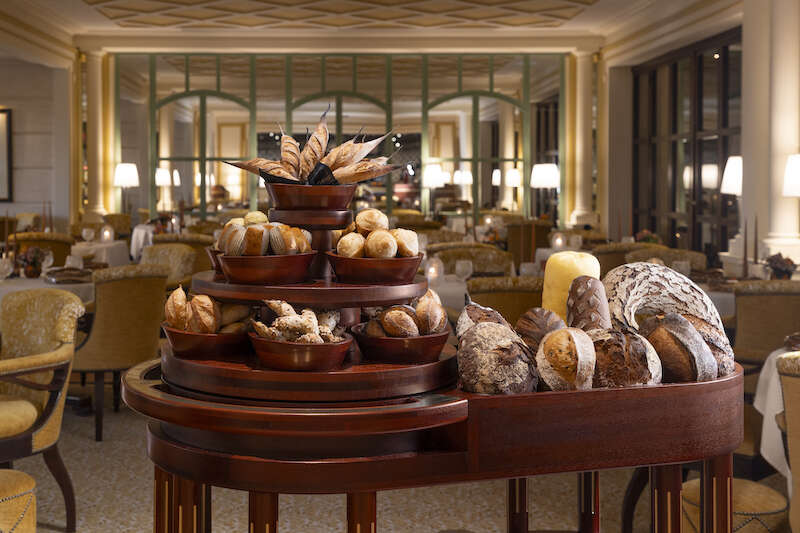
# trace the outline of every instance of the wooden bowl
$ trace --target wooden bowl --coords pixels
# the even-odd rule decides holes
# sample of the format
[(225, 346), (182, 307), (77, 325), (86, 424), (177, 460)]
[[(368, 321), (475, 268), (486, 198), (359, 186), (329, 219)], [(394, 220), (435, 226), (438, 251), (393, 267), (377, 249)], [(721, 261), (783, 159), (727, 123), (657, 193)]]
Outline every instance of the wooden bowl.
[(162, 327), (174, 353), (181, 357), (198, 359), (209, 358), (222, 358), (251, 352), (246, 332), (239, 333), (211, 334), (197, 333), (175, 329), (163, 322)]
[(267, 285), (275, 285), (299, 283), (305, 281), (308, 277), (308, 269), (317, 253), (315, 250), (307, 253), (288, 255), (247, 256), (234, 256), (220, 255), (219, 259), (224, 275), (228, 282), (233, 283)]
[(299, 210), (316, 209), (339, 210), (347, 209), (356, 188), (356, 184), (336, 185), (300, 185), (273, 183), (267, 183), (266, 187), (273, 201), (273, 208), (280, 210)]
[(345, 335), (345, 340), (338, 343), (312, 344), (273, 340), (263, 338), (250, 331), (249, 336), (253, 348), (261, 364), (272, 369), (284, 371), (301, 371), (324, 372), (340, 368), (352, 343), (351, 335)]
[(412, 257), (378, 258), (350, 258), (341, 256), (333, 252), (325, 252), (338, 282), (345, 283), (410, 283), (416, 274), (423, 258), (422, 254)]
[(449, 326), (444, 332), (428, 335), (404, 338), (398, 337), (370, 337), (363, 333), (366, 323), (360, 323), (350, 328), (364, 358), (371, 361), (387, 363), (416, 364), (425, 364), (438, 361), (441, 353), (451, 332)]
[(222, 251), (214, 249), (212, 245), (205, 248), (205, 249), (208, 256), (212, 265), (213, 269), (218, 276), (224, 276), (220, 261), (219, 260), (219, 256), (222, 255)]

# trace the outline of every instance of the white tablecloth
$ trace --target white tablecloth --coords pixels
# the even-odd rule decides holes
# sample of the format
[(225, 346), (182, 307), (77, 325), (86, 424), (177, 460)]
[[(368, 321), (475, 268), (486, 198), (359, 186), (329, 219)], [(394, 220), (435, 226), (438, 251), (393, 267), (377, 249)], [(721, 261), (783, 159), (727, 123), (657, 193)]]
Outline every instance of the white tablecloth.
[(43, 278), (33, 278), (29, 279), (20, 277), (7, 279), (0, 281), (0, 302), (5, 295), (23, 290), (43, 288), (52, 288), (64, 290), (74, 293), (85, 303), (92, 301), (94, 298), (94, 284), (89, 282), (85, 283), (69, 284), (56, 284), (46, 283)]
[(760, 373), (754, 400), (754, 407), (763, 415), (763, 419), (760, 451), (765, 460), (787, 479), (788, 490), (791, 494), (791, 475), (783, 444), (782, 435), (774, 416), (784, 410), (781, 385), (776, 363), (776, 358), (787, 351), (784, 347), (772, 352), (766, 360)]
[(72, 246), (71, 251), (71, 255), (85, 257), (93, 254), (95, 262), (107, 263), (110, 267), (117, 266), (121, 266), (130, 264), (129, 254), (126, 241), (122, 240), (117, 240), (109, 242), (81, 242)]
[(142, 249), (145, 247), (153, 244), (153, 237), (154, 229), (153, 225), (139, 224), (134, 227), (131, 238), (131, 242), (130, 255), (136, 263), (138, 262), (141, 256)]

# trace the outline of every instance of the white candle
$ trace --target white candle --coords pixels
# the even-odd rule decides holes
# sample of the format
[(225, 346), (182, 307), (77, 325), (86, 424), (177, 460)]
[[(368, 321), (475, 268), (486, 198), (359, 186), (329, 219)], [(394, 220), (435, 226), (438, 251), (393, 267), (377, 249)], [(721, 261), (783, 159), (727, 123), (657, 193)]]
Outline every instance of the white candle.
[(566, 251), (556, 253), (550, 256), (546, 263), (542, 299), (542, 307), (551, 310), (556, 313), (566, 322), (567, 318), (566, 303), (571, 283), (577, 277), (584, 275), (600, 278), (600, 266), (596, 257), (590, 254), (581, 252)]

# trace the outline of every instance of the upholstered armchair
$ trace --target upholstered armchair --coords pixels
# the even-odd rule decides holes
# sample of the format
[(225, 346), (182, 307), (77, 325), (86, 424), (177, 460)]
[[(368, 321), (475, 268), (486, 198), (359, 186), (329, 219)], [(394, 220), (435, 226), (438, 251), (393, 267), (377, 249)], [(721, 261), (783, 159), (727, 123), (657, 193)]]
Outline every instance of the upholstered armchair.
[(446, 274), (451, 274), (455, 273), (455, 265), (458, 260), (470, 260), (473, 264), (473, 273), (479, 275), (508, 275), (513, 266), (513, 258), (512, 254), (495, 247), (485, 248), (469, 248), (459, 247), (443, 250), (435, 253), (433, 256), (441, 259), (444, 264)]
[(186, 228), (189, 233), (196, 234), (201, 234), (210, 236), (214, 235), (215, 231), (223, 229), (223, 225), (218, 222), (209, 220), (203, 220), (191, 225)]
[(81, 374), (83, 384), (86, 373), (93, 373), (94, 380), (95, 439), (102, 441), (105, 374), (111, 372), (113, 377), (114, 411), (119, 411), (121, 372), (140, 362), (156, 357), (165, 296), (165, 289), (170, 267), (160, 264), (147, 264), (114, 267), (93, 272), (93, 281), (95, 285), (95, 315), (89, 335), (76, 350), (73, 372)]
[(17, 222), (16, 230), (24, 232), (30, 232), (40, 230), (42, 227), (41, 213), (23, 212), (15, 215)]
[(213, 244), (214, 240), (212, 236), (194, 233), (183, 233), (179, 234), (169, 233), (157, 234), (153, 236), (153, 240), (154, 244), (161, 244), (173, 242), (177, 242), (189, 245), (193, 248), (195, 252), (194, 265), (192, 271), (194, 273), (211, 270), (212, 266), (205, 248)]
[(132, 231), (131, 220), (131, 215), (124, 213), (111, 213), (103, 216), (104, 223), (109, 225), (114, 229), (114, 233), (117, 238), (123, 239), (130, 236)]
[(60, 233), (30, 232), (24, 232), (11, 235), (8, 242), (12, 245), (17, 244), (21, 253), (26, 251), (29, 247), (38, 247), (44, 250), (48, 249), (52, 251), (54, 260), (53, 266), (63, 266), (75, 240), (71, 235)]
[(36, 484), (34, 479), (23, 472), (9, 469), (0, 469), (0, 532), (31, 533), (36, 533), (36, 498), (35, 494)]
[(67, 531), (76, 531), (74, 492), (70, 478), (59, 453), (57, 445), (59, 439), (69, 374), (73, 360), (76, 319), (85, 312), (80, 299), (72, 293), (55, 289), (35, 289), (8, 294), (2, 299), (0, 321), (0, 334), (3, 338), (0, 353), (0, 464), (9, 464), (13, 461), (42, 452), (46, 464), (62, 490), (67, 510)]
[(426, 250), (428, 255), (432, 256), (437, 253), (444, 250), (459, 249), (470, 249), (474, 250), (478, 249), (487, 250), (498, 250), (496, 246), (489, 244), (473, 242), (470, 243), (466, 242), (444, 242), (440, 243), (429, 244)]
[(80, 222), (78, 223), (74, 223), (70, 225), (70, 234), (75, 241), (83, 240), (82, 233), (83, 229), (89, 228), (95, 231), (95, 236), (99, 237), (104, 223), (96, 222)]
[(609, 271), (626, 263), (626, 254), (644, 248), (667, 248), (660, 244), (641, 242), (636, 242), (628, 243), (616, 242), (603, 245), (598, 245), (593, 249), (593, 253), (597, 258), (600, 264), (601, 270), (601, 279)]
[(156, 264), (170, 266), (170, 272), (167, 282), (167, 290), (173, 290), (181, 284), (188, 286), (190, 285), (194, 267), (196, 254), (195, 250), (189, 245), (181, 243), (168, 243), (164, 244), (156, 244), (143, 248), (140, 264), (145, 265), (151, 265)]
[(627, 263), (646, 261), (652, 258), (658, 258), (662, 260), (666, 266), (670, 266), (676, 261), (690, 261), (692, 271), (703, 271), (707, 270), (707, 257), (702, 253), (690, 250), (656, 247), (649, 247), (632, 251), (626, 254), (625, 258)]
[(467, 291), (472, 301), (481, 305), (494, 308), (513, 326), (520, 316), (533, 307), (540, 307), (542, 302), (543, 278), (527, 276), (512, 277), (505, 276), (503, 277), (484, 277), (474, 278), (467, 281)]
[(426, 235), (428, 240), (428, 244), (447, 242), (464, 242), (465, 234), (449, 230), (444, 228), (442, 229), (423, 229), (417, 230), (418, 233)]

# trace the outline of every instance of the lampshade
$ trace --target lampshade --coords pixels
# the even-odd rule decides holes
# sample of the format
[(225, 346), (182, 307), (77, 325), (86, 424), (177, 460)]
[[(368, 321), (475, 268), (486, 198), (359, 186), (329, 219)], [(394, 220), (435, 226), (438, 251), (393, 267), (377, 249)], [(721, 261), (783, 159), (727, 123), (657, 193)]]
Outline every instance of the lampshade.
[(560, 172), (557, 165), (552, 163), (546, 163), (544, 164), (538, 164), (534, 165), (531, 174), (531, 180), (530, 184), (532, 188), (541, 189), (547, 189), (560, 188)]
[(500, 186), (501, 184), (501, 178), (502, 174), (500, 169), (497, 168), (492, 171), (491, 180), (492, 187), (493, 186)]
[(177, 187), (181, 185), (180, 174), (178, 170), (174, 168), (172, 175), (173, 181), (173, 185)]
[(447, 171), (442, 171), (439, 175), (437, 187), (442, 187), (443, 185), (451, 183), (451, 173)]
[(456, 170), (453, 174), (453, 184), (460, 185), (462, 184), (462, 171), (460, 170)]
[(155, 182), (156, 186), (163, 187), (167, 187), (171, 185), (171, 178), (169, 170), (165, 168), (157, 168), (155, 175)]
[(720, 190), (721, 193), (730, 195), (741, 196), (742, 192), (742, 156), (730, 156), (727, 160), (723, 174), (722, 182)]
[(703, 164), (701, 167), (701, 185), (703, 189), (715, 189), (718, 184), (718, 171), (719, 169), (717, 164)]
[(441, 166), (438, 164), (432, 164), (426, 166), (423, 172), (422, 183), (423, 187), (431, 188), (440, 187), (443, 183), (441, 174), (442, 174)]
[(133, 163), (120, 163), (116, 165), (113, 184), (116, 187), (127, 188), (139, 186), (139, 178), (137, 165)]
[(800, 197), (800, 154), (793, 154), (788, 157), (785, 169), (784, 178), (783, 196), (788, 197)]
[(513, 168), (513, 167), (506, 172), (505, 182), (506, 180), (506, 186), (511, 187), (521, 187), (521, 173), (518, 168)]
[(198, 171), (195, 175), (195, 180), (194, 178), (195, 186), (199, 187), (201, 183), (201, 176), (199, 172)]
[(463, 185), (471, 185), (473, 182), (473, 176), (470, 170), (462, 170), (461, 173), (461, 180)]

